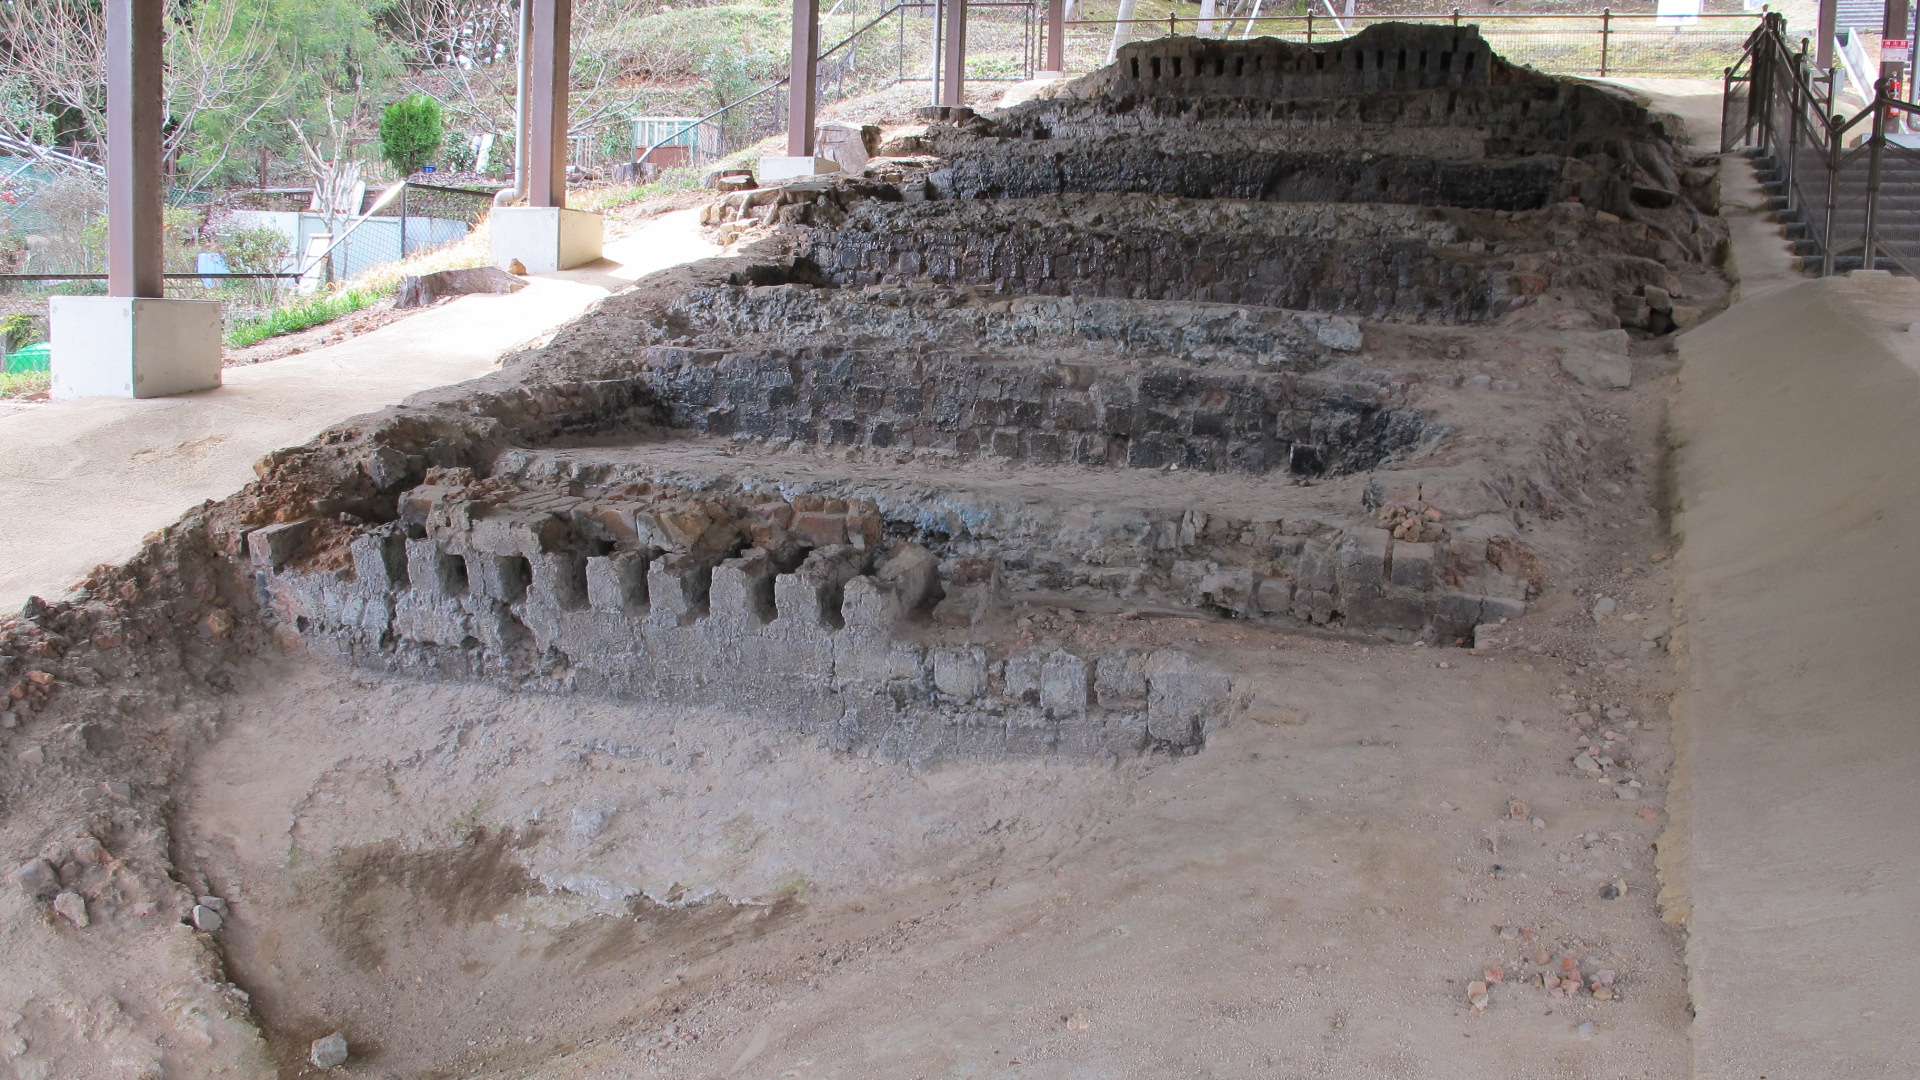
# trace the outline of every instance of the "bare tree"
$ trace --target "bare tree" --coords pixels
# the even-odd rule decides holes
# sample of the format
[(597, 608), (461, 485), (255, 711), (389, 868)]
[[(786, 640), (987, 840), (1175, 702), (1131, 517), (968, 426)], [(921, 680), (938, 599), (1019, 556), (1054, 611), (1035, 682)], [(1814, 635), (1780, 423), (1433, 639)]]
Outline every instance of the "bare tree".
[(319, 140), (312, 139), (300, 125), (291, 120), (287, 121), (302, 149), (315, 182), (311, 210), (330, 220), (359, 212), (353, 196), (361, 180), (361, 167), (356, 157), (357, 145), (352, 117), (358, 111), (357, 104), (343, 117), (337, 113), (333, 98), (328, 98), (325, 105), (328, 127), (327, 135)]
[[(197, 165), (181, 186), (195, 190), (219, 170), (234, 145), (286, 103), (292, 76), (271, 62), (274, 43), (263, 20), (233, 0), (198, 0), (175, 9), (181, 17), (169, 19), (164, 87), (171, 119), (163, 136), (163, 153), (168, 161), (178, 160), (191, 143)], [(40, 102), (78, 120), (80, 149), (97, 157), (106, 132), (106, 105), (102, 74), (106, 69), (105, 14), (92, 0), (16, 0), (0, 3), (0, 54)], [(31, 142), (31, 134), (0, 112), (0, 134)], [(213, 111), (231, 112), (212, 137), (200, 118)]]

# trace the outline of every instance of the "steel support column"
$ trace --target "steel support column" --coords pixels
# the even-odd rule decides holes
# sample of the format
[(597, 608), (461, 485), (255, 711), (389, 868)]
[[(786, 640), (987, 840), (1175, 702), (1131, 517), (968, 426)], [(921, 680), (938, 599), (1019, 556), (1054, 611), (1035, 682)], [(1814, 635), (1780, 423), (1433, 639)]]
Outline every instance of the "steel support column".
[(570, 33), (572, 0), (531, 0), (533, 11), (530, 82), (528, 92), (530, 114), (528, 206), (538, 208), (565, 208), (568, 155), (568, 79), (570, 68)]
[(948, 0), (947, 9), (944, 68), (944, 81), (940, 104), (950, 108), (964, 107), (964, 70), (966, 47), (966, 0)]
[(1048, 0), (1046, 18), (1044, 62), (1041, 69), (1050, 72), (1064, 72), (1064, 14), (1065, 0)]
[(164, 0), (107, 0), (107, 68), (108, 290), (112, 297), (164, 298), (163, 215), (161, 135), (166, 113), (162, 81)]
[(1833, 66), (1834, 62), (1833, 49), (1837, 28), (1837, 0), (1819, 0), (1817, 9), (1816, 26), (1816, 66), (1823, 71)]
[(817, 60), (819, 49), (819, 0), (793, 0), (792, 51), (788, 89), (789, 103), (787, 154), (791, 157), (811, 157), (815, 149), (817, 106)]
[(1910, 100), (1910, 89), (1906, 84), (1911, 45), (1909, 41), (1907, 54), (1894, 54), (1885, 46), (1885, 42), (1908, 41), (1910, 10), (1908, 0), (1886, 0), (1883, 28), (1883, 51), (1879, 79), (1886, 81), (1893, 96), (1901, 100)]

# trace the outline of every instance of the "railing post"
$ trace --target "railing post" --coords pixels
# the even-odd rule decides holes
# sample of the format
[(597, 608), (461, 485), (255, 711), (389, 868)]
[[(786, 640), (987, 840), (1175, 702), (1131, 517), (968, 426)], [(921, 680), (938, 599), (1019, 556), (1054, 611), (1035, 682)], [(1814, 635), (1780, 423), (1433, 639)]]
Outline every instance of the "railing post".
[(1831, 276), (1834, 268), (1834, 220), (1837, 204), (1837, 187), (1842, 149), (1842, 135), (1839, 129), (1839, 114), (1833, 114), (1828, 129), (1827, 178), (1822, 229), (1822, 253), (1821, 276)]
[(1310, 4), (1307, 9), (1306, 38), (1306, 44), (1312, 44), (1313, 40), (1314, 26), (1314, 11)]
[(1875, 269), (1875, 239), (1878, 190), (1881, 182), (1882, 149), (1885, 142), (1885, 102), (1888, 97), (1888, 78), (1882, 77), (1875, 84), (1869, 154), (1869, 161), (1863, 243), (1863, 268), (1869, 270)]
[(1720, 148), (1723, 153), (1732, 149), (1727, 143), (1726, 137), (1728, 121), (1731, 103), (1731, 90), (1733, 67), (1729, 66), (1723, 69), (1723, 94), (1720, 133)]
[(1783, 172), (1785, 183), (1785, 210), (1790, 213), (1795, 209), (1795, 187), (1799, 126), (1804, 99), (1802, 95), (1802, 65), (1805, 55), (1804, 49), (1794, 58), (1793, 79), (1788, 91), (1789, 117)]
[(1610, 7), (1602, 9), (1601, 16), (1601, 48), (1600, 53), (1599, 76), (1603, 78), (1607, 77), (1610, 43), (1610, 29), (1611, 13)]
[(1176, 36), (1177, 32), (1176, 17), (1174, 13), (1170, 11), (1167, 17), (1169, 29), (1169, 36)]
[(1457, 28), (1460, 24), (1461, 14), (1461, 9), (1454, 7), (1451, 13), (1451, 25)]
[(400, 258), (404, 260), (407, 255), (407, 239), (409, 208), (409, 201), (411, 184), (403, 179), (401, 192), (400, 207), (399, 238), (400, 236), (399, 252)]

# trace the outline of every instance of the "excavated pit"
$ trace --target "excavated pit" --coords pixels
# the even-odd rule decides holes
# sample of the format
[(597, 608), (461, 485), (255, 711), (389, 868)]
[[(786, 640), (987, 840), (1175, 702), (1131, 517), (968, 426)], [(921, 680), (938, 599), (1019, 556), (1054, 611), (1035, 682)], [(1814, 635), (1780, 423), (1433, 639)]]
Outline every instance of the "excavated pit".
[[(1180, 910), (1133, 910), (1171, 927), (1193, 909), (1185, 883), (1324, 841), (1313, 875), (1355, 844), (1379, 844), (1329, 902), (1374, 911), (1383, 880), (1442, 881), (1409, 841), (1311, 834), (1322, 807), (1404, 782), (1352, 758), (1403, 739), (1452, 771), (1407, 774), (1448, 783), (1478, 767), (1477, 690), (1411, 688), (1441, 647), (1482, 643), (1560, 592), (1595, 550), (1595, 509), (1641, 477), (1637, 445), (1606, 397), (1661, 366), (1662, 337), (1724, 299), (1715, 185), (1658, 121), (1621, 95), (1507, 66), (1468, 28), (1380, 27), (1336, 45), (1162, 41), (1127, 46), (1116, 66), (1033, 101), (918, 135), (915, 156), (877, 159), (865, 173), (718, 197), (705, 219), (743, 251), (646, 279), (479, 382), (434, 392), (263, 460), (258, 483), (156, 537), (137, 559), (5, 628), (0, 673), (39, 750), (38, 772), (9, 779), (6, 806), (46, 805), (46, 827), (6, 824), (6, 841), (51, 863), (150, 977), (145, 1001), (104, 1019), (75, 1005), (22, 1014), (79, 1074), (104, 1076), (147, 1053), (179, 1075), (300, 1075), (307, 1042), (342, 1027), (370, 1067), (397, 1076), (613, 1075), (713, 1075), (752, 1070), (766, 1031), (711, 1051), (672, 1018), (718, 1007), (778, 1013), (751, 972), (803, 992), (850, 958), (902, 947), (1003, 886), (1030, 898), (1151, 864), (1160, 885), (1127, 884), (1115, 907), (1179, 880)], [(1271, 735), (1309, 722), (1329, 725), (1325, 753), (1206, 752), (1223, 731)], [(203, 892), (235, 903), (224, 931), (188, 930)], [(1272, 898), (1249, 922), (1286, 926), (1291, 900)], [(75, 831), (111, 838), (115, 861), (96, 863)], [(1211, 863), (1166, 862), (1205, 834)], [(1389, 738), (1346, 714), (1409, 720)], [(1538, 1031), (1521, 1043), (1542, 1059), (1559, 1045)]]

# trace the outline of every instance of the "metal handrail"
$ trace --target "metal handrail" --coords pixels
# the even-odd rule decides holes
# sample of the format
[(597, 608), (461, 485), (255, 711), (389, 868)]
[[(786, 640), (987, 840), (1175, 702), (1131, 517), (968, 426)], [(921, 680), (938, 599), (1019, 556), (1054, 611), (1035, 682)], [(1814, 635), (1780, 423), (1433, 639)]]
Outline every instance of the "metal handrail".
[[(1890, 149), (1903, 160), (1920, 158), (1920, 154), (1889, 142), (1888, 119), (1897, 114), (1920, 116), (1920, 104), (1896, 98), (1887, 79), (1876, 80), (1866, 106), (1848, 118), (1833, 113), (1835, 74), (1832, 68), (1820, 75), (1827, 88), (1823, 98), (1803, 49), (1796, 51), (1786, 41), (1784, 16), (1770, 12), (1748, 40), (1736, 65), (1726, 68), (1723, 86), (1723, 149), (1732, 149), (1724, 138), (1736, 81), (1756, 87), (1747, 100), (1748, 119), (1738, 141), (1755, 143), (1764, 154), (1770, 146), (1783, 174), (1789, 211), (1803, 186), (1799, 161), (1806, 146), (1800, 136), (1806, 130), (1814, 146), (1809, 164), (1820, 164), (1825, 186), (1821, 222), (1821, 276), (1832, 275), (1838, 250), (1834, 233), (1843, 174), (1866, 160), (1863, 220), (1858, 247), (1864, 268), (1871, 270), (1883, 258), (1909, 273), (1920, 277), (1920, 257), (1910, 260), (1880, 248), (1881, 209), (1879, 200), (1884, 161)], [(1848, 149), (1847, 136), (1864, 125), (1869, 129), (1865, 139)], [(1775, 129), (1783, 118), (1775, 107), (1777, 100), (1785, 104), (1786, 132)], [(1743, 64), (1748, 72), (1743, 80), (1735, 77)]]
[[(635, 160), (640, 163), (646, 162), (654, 151), (702, 125), (736, 108), (790, 83), (790, 74), (747, 95), (726, 104), (652, 143)], [(872, 19), (817, 55), (816, 62), (826, 60), (896, 12), (907, 6), (924, 6), (895, 3), (885, 8)]]

